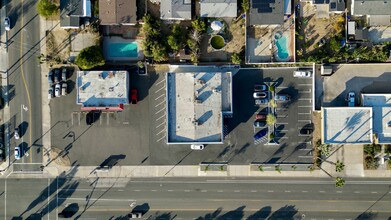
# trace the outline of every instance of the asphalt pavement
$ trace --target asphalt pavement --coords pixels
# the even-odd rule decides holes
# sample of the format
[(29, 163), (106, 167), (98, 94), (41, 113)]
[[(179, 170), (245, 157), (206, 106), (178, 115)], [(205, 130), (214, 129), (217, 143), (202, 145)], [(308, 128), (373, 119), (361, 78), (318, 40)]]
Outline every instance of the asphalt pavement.
[(132, 211), (143, 213), (143, 219), (289, 219), (388, 219), (391, 215), (391, 197), (389, 180), (347, 180), (344, 188), (335, 188), (333, 180), (327, 179), (308, 180), (304, 179), (206, 179), (202, 178), (184, 179), (159, 178), (155, 179), (131, 179), (122, 178), (106, 179), (102, 178), (82, 179), (60, 179), (9, 179), (0, 181), (0, 210), (4, 210), (4, 219), (11, 219), (26, 218), (30, 216), (39, 216), (45, 219), (56, 219), (57, 214), (65, 209), (72, 210), (72, 219), (121, 219)]
[[(10, 129), (11, 141), (10, 139), (11, 153), (10, 158), (13, 165), (13, 171), (37, 171), (41, 165), (42, 161), (41, 141), (42, 131), (41, 78), (40, 67), (37, 57), (40, 55), (39, 18), (36, 11), (37, 1), (29, 0), (16, 0), (8, 3), (8, 11), (7, 13), (11, 20), (11, 29), (8, 33), (9, 55), (9, 62), (8, 81), (10, 90), (9, 94), (10, 106)], [(15, 160), (13, 153), (15, 146), (20, 146), (23, 152), (21, 160)], [(13, 136), (15, 128), (19, 128), (21, 138), (17, 141)]]

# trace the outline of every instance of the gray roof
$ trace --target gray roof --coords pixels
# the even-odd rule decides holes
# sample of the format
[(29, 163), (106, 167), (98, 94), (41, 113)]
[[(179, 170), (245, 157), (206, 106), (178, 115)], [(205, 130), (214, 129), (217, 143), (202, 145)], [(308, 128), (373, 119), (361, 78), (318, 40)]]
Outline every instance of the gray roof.
[(346, 5), (345, 6), (345, 1), (343, 0), (330, 0), (329, 7), (329, 12), (338, 12), (345, 11)]
[(250, 25), (282, 25), (284, 21), (284, 0), (253, 0), (251, 1), (250, 16)]
[(377, 0), (354, 0), (354, 5), (353, 14), (356, 15), (390, 15), (391, 13), (391, 1)]
[(80, 19), (83, 15), (83, 1), (79, 0), (60, 0), (60, 26), (64, 28), (79, 28), (80, 24)]
[(204, 0), (200, 2), (200, 13), (201, 17), (236, 17), (237, 15), (237, 1), (235, 0)]
[(191, 20), (191, 0), (161, 0), (161, 1), (160, 9), (161, 19), (170, 20)]

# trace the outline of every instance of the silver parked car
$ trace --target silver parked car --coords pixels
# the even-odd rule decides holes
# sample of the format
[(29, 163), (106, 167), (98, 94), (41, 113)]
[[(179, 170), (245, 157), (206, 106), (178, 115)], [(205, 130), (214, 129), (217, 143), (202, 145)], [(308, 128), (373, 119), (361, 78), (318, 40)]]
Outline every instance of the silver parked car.
[(4, 20), (4, 27), (6, 31), (10, 31), (11, 27), (11, 22), (9, 17), (6, 17)]
[(257, 99), (262, 98), (267, 98), (267, 93), (265, 92), (254, 92), (253, 94), (253, 98)]
[(61, 95), (61, 84), (57, 83), (55, 86), (55, 97), (60, 97)]

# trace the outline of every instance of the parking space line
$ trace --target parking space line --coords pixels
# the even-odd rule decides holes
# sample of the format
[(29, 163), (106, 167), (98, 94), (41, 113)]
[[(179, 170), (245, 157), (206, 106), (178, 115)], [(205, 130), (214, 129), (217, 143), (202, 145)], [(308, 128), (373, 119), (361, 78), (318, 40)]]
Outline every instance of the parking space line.
[(164, 129), (162, 130), (155, 135), (158, 135), (166, 130)]
[(277, 123), (275, 124), (277, 125), (287, 125), (289, 123), (279, 122)]
[(78, 114), (78, 125), (82, 124), (81, 123), (80, 120), (81, 122), (80, 117), (80, 111)]
[(284, 115), (280, 114), (282, 115), (277, 115), (277, 118), (285, 118), (289, 115)]
[(167, 136), (165, 134), (164, 136), (157, 140), (156, 142), (158, 142), (162, 140)]
[(297, 100), (304, 101), (311, 101), (313, 99), (311, 98), (300, 98)]
[(308, 84), (296, 84), (299, 86), (312, 86), (312, 83)]
[(164, 118), (166, 115), (165, 114), (156, 119), (156, 121), (158, 121)]
[(313, 156), (311, 155), (301, 155), (297, 157), (301, 158), (313, 158)]
[(311, 123), (313, 121), (309, 120), (305, 120), (299, 119), (298, 122), (306, 122)]
[(298, 134), (298, 136), (303, 137), (310, 137), (311, 135), (310, 133), (309, 135), (303, 134)]
[(165, 110), (165, 108), (162, 108), (155, 113), (155, 114), (159, 114), (161, 111)]
[(307, 113), (296, 113), (299, 115), (304, 115), (311, 114), (311, 112)]
[(160, 126), (165, 124), (166, 121), (164, 119), (164, 122), (163, 122), (157, 126), (156, 125), (156, 129), (160, 127)]
[(286, 89), (290, 87), (281, 86), (277, 86), (276, 90), (277, 89)]
[(155, 108), (164, 103), (165, 103), (165, 100), (163, 100), (163, 101), (156, 105), (155, 104)]
[(312, 108), (312, 106), (297, 106), (300, 108)]
[(162, 87), (155, 91), (155, 95), (157, 93), (166, 87), (164, 84)]
[(156, 100), (160, 99), (162, 97), (166, 95), (164, 94), (161, 95), (154, 99)]
[(155, 86), (159, 85), (161, 83), (166, 81), (164, 78), (163, 80), (155, 84)]
[(311, 93), (311, 88), (310, 90), (301, 91), (298, 93)]

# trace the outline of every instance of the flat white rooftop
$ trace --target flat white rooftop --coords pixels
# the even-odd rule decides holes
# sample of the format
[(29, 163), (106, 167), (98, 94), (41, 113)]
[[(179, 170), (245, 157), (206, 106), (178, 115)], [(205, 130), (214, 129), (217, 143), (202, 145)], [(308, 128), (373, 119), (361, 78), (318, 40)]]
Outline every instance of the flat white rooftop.
[(85, 107), (115, 107), (129, 103), (129, 91), (128, 87), (129, 83), (129, 75), (127, 71), (77, 71), (77, 103)]
[[(232, 82), (226, 79), (231, 77), (230, 72), (191, 72), (187, 73), (167, 73), (167, 104), (168, 112), (167, 117), (168, 121), (167, 126), (167, 143), (185, 144), (188, 143), (223, 143), (223, 115), (222, 111), (227, 109), (232, 110), (228, 107), (223, 105), (223, 99), (231, 96), (230, 86), (221, 84)], [(229, 93), (229, 96), (222, 96), (223, 91)]]
[(363, 105), (365, 106), (372, 107), (373, 113), (373, 132), (377, 134), (378, 139), (378, 143), (383, 144), (391, 144), (391, 94), (362, 94)]
[(329, 107), (327, 108), (322, 108), (323, 142), (329, 144), (343, 144), (347, 143), (352, 144), (359, 144), (372, 143), (372, 108), (368, 107)]

